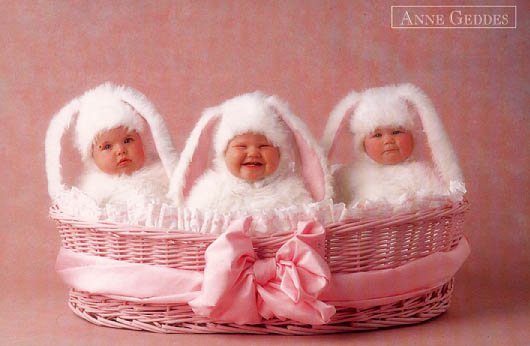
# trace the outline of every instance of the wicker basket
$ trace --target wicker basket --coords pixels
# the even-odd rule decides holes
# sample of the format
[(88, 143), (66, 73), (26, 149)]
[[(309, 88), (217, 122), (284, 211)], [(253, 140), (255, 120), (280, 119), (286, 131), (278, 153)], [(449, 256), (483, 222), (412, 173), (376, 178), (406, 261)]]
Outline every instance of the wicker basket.
[[(166, 333), (240, 333), (305, 335), (374, 329), (416, 323), (435, 317), (448, 309), (453, 288), (453, 275), (467, 255), (467, 243), (462, 234), (462, 222), (469, 203), (464, 199), (444, 206), (389, 216), (347, 220), (319, 226), (318, 254), (313, 258), (319, 261), (330, 280), (355, 276), (389, 278), (392, 273), (409, 273), (402, 268), (411, 268), (420, 263), (432, 263), (429, 259), (443, 257), (463, 247), (459, 261), (454, 261), (452, 269), (437, 277), (435, 281), (423, 282), (421, 286), (406, 290), (407, 277), (403, 275), (397, 285), (406, 288), (392, 296), (374, 296), (369, 305), (361, 299), (326, 300), (325, 294), (316, 298), (331, 311), (323, 323), (304, 323), (287, 318), (263, 318), (258, 324), (237, 323), (214, 319), (197, 314), (188, 303), (163, 303), (132, 298), (120, 290), (115, 294), (103, 294), (99, 291), (79, 288), (87, 287), (99, 278), (84, 281), (89, 285), (71, 286), (69, 305), (77, 315), (95, 324), (111, 327)], [(62, 249), (73, 255), (135, 268), (140, 267), (149, 271), (183, 272), (196, 277), (202, 275), (207, 263), (205, 252), (223, 236), (107, 222), (92, 222), (73, 217), (55, 205), (50, 210), (50, 217), (56, 221), (61, 238)], [(61, 139), (80, 104), (74, 99), (54, 117), (48, 129), (46, 140), (46, 163), (49, 193), (53, 200), (68, 189), (64, 186), (60, 167)], [(142, 115), (148, 123), (161, 159), (167, 172), (171, 172), (172, 150), (163, 142), (169, 136), (160, 116), (154, 109), (138, 103), (125, 91), (121, 96)], [(256, 259), (273, 258), (282, 247), (294, 238), (293, 230), (247, 238), (247, 244), (254, 252)], [(355, 283), (339, 285), (332, 286), (348, 293), (354, 290)], [(423, 266), (424, 272), (437, 271), (433, 268)], [(379, 281), (363, 280), (371, 284)]]
[[(343, 307), (336, 305), (336, 313), (328, 324), (318, 326), (302, 324), (289, 320), (270, 319), (255, 325), (241, 325), (213, 320), (195, 315), (187, 304), (149, 304), (126, 301), (72, 289), (70, 293), (69, 306), (79, 316), (95, 324), (110, 327), (166, 333), (242, 333), (304, 335), (366, 330), (417, 323), (427, 320), (439, 315), (448, 309), (453, 288), (453, 277), (446, 282), (414, 296), (389, 304), (364, 308)], [(437, 252), (452, 250), (458, 245), (462, 237), (462, 222), (469, 203), (465, 201), (453, 205), (385, 218), (375, 218), (371, 220), (347, 220), (326, 226), (325, 258), (333, 275), (339, 273), (371, 272), (398, 267)], [(57, 223), (63, 247), (77, 252), (124, 261), (198, 271), (204, 270), (204, 252), (216, 237), (211, 235), (188, 233), (107, 223), (95, 224), (72, 219), (56, 208), (51, 208), (50, 215)], [(291, 235), (290, 231), (251, 239), (260, 258), (270, 257)]]

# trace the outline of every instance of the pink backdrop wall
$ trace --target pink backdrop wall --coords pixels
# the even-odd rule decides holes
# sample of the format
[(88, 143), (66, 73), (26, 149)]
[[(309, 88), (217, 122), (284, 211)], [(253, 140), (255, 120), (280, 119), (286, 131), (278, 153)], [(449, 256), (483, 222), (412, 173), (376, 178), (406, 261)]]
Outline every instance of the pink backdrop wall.
[[(52, 268), (59, 245), (58, 235), (46, 213), (49, 205), (44, 168), (44, 137), (49, 120), (68, 100), (107, 80), (129, 85), (145, 93), (165, 117), (180, 151), (201, 110), (241, 93), (259, 89), (283, 97), (306, 122), (319, 138), (330, 110), (347, 92), (391, 83), (410, 82), (417, 84), (432, 98), (460, 158), (472, 206), (466, 223), (473, 254), (459, 273), (453, 307), (445, 316), (424, 325), (381, 332), (313, 338), (315, 342), (332, 344), (355, 340), (380, 344), (423, 340), (432, 343), (465, 343), (467, 338), (501, 344), (517, 344), (529, 339), (522, 330), (528, 326), (530, 279), (529, 126), (529, 3), (525, 1), (500, 1), (495, 4), (518, 5), (518, 28), (509, 30), (398, 30), (390, 29), (390, 6), (401, 2), (369, 1), (62, 1), (46, 2), (2, 0), (0, 28), (0, 90), (1, 148), (0, 221), (1, 294), (0, 329), (15, 344), (32, 344), (49, 340), (50, 344), (86, 344), (111, 342), (187, 342), (268, 344), (267, 339), (229, 336), (164, 336), (97, 328), (74, 316), (66, 306), (66, 289), (58, 280)], [(430, 5), (462, 4), (454, 1), (431, 1)], [(286, 338), (282, 342), (296, 344), (304, 339)], [(477, 0), (465, 4), (485, 4)]]

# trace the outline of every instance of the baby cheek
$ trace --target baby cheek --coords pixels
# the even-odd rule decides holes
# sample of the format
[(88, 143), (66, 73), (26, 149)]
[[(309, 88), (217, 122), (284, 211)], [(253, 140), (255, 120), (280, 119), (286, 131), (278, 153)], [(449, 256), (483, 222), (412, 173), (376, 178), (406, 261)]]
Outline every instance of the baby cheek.
[(364, 148), (367, 153), (371, 155), (377, 154), (377, 153), (382, 151), (383, 147), (383, 145), (378, 141), (374, 139), (368, 139), (364, 141)]
[(401, 139), (399, 143), (401, 153), (406, 156), (409, 156), (412, 152), (414, 144), (412, 138), (408, 137), (405, 137)]

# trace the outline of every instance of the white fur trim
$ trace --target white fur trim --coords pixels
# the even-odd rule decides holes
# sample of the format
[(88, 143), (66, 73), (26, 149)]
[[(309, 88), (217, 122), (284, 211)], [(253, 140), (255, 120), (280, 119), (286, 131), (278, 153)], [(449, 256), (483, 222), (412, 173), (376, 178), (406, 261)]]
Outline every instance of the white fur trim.
[(80, 104), (79, 99), (74, 99), (62, 108), (52, 119), (48, 128), (45, 139), (45, 160), (48, 183), (48, 192), (51, 198), (54, 199), (67, 189), (63, 184), (62, 180), (60, 155), (61, 157), (61, 141), (64, 131), (69, 128), (74, 114), (78, 112)]
[(354, 91), (352, 91), (337, 104), (331, 112), (327, 122), (322, 136), (321, 143), (322, 149), (327, 158), (329, 157), (333, 149), (335, 143), (337, 139), (347, 126), (344, 125), (347, 121), (349, 124), (348, 118), (356, 104), (360, 101), (360, 94)]
[[(318, 201), (327, 199), (333, 197), (333, 189), (332, 176), (329, 170), (328, 161), (319, 144), (315, 139), (307, 126), (301, 119), (291, 112), (287, 104), (275, 96), (269, 96), (267, 101), (280, 115), (287, 124), (293, 134), (298, 151), (300, 155), (301, 165), (301, 173), (305, 183), (310, 189), (313, 198)], [(316, 179), (312, 177), (322, 175)]]
[(219, 113), (223, 115), (216, 131), (214, 141), (214, 145), (216, 156), (223, 155), (230, 140), (239, 135), (250, 132), (255, 133), (262, 134), (268, 138), (274, 146), (278, 147), (282, 152), (286, 152), (290, 146), (289, 135), (289, 131), (283, 123), (266, 102), (267, 96), (259, 92), (254, 92), (231, 99), (223, 103), (217, 108)]
[[(76, 139), (76, 145), (80, 149), (86, 163), (89, 167), (92, 160), (85, 160), (89, 157), (90, 147), (95, 135), (103, 129), (124, 126), (137, 130), (141, 132), (143, 128), (143, 118), (148, 122), (155, 148), (159, 155), (167, 175), (170, 177), (178, 159), (178, 155), (173, 145), (171, 137), (162, 117), (144, 95), (134, 89), (123, 86), (117, 86), (107, 82), (71, 101), (54, 116), (47, 131), (45, 145), (46, 169), (48, 180), (48, 190), (51, 198), (53, 199), (66, 189), (62, 181), (60, 158), (61, 150), (61, 140), (64, 133), (69, 127), (74, 117), (83, 111), (84, 116), (80, 116), (81, 122), (78, 118), (79, 135)], [(110, 116), (111, 120), (99, 119), (110, 110), (115, 110), (119, 116)], [(147, 142), (151, 137), (144, 139), (144, 144), (148, 156), (152, 147)], [(96, 112), (99, 106), (103, 106), (103, 113)], [(90, 123), (92, 115), (96, 118), (94, 124)], [(152, 162), (159, 161), (156, 157)]]
[(414, 132), (418, 131), (415, 121), (416, 115), (411, 108), (415, 108), (424, 132), (425, 132), (435, 166), (445, 183), (449, 185), (451, 181), (463, 184), (463, 178), (456, 156), (443, 126), (429, 98), (417, 87), (411, 84), (402, 84), (368, 89), (359, 94), (352, 92), (337, 105), (332, 112), (325, 129), (322, 141), (324, 148), (329, 154), (330, 150), (340, 133), (340, 124), (351, 115), (350, 119), (350, 130), (354, 137), (353, 145), (355, 154), (361, 159), (367, 158), (361, 145), (364, 137), (378, 127), (401, 126)]
[(463, 184), (463, 176), (459, 165), (458, 160), (448, 136), (440, 119), (436, 112), (434, 107), (431, 101), (425, 93), (417, 87), (411, 84), (402, 84), (397, 87), (397, 91), (398, 95), (413, 104), (417, 111), (422, 123), (423, 129), (427, 136), (427, 140), (432, 153), (433, 160), (439, 172), (448, 186), (452, 181), (456, 184)]
[(313, 202), (308, 191), (307, 191), (301, 178), (297, 176), (291, 176), (275, 180), (274, 183), (257, 187), (229, 176), (227, 172), (217, 172), (213, 170), (208, 170), (205, 174), (198, 179), (191, 192), (186, 202), (187, 207), (205, 210), (211, 209), (222, 213), (240, 211), (244, 211), (269, 210), (277, 208), (284, 208)]
[(359, 103), (351, 119), (351, 130), (355, 135), (364, 137), (372, 132), (379, 127), (402, 127), (411, 130), (414, 126), (414, 116), (409, 110), (405, 101), (396, 91), (396, 87), (391, 86), (382, 87), (369, 89), (363, 92)]
[(146, 120), (152, 135), (152, 139), (154, 142), (155, 148), (161, 160), (168, 177), (171, 177), (178, 160), (178, 153), (175, 147), (171, 136), (163, 117), (145, 95), (134, 89), (127, 87), (121, 86), (117, 88), (117, 92), (123, 101), (129, 105), (140, 115)]
[[(350, 170), (350, 177), (351, 181), (347, 182), (352, 190), (352, 201), (348, 200), (344, 201), (345, 203), (352, 202), (352, 204), (365, 201), (383, 201), (392, 204), (399, 204), (408, 198), (419, 199), (426, 197), (445, 196), (449, 196), (449, 191), (448, 186), (444, 185), (433, 169), (424, 162), (409, 162), (396, 165), (380, 165), (369, 161), (365, 161), (353, 166)], [(337, 180), (340, 180), (344, 183), (345, 175)]]
[(213, 128), (220, 118), (217, 108), (209, 108), (204, 111), (201, 117), (193, 129), (188, 138), (172, 176), (171, 175), (168, 197), (173, 200), (174, 204), (179, 206), (184, 204), (184, 200), (189, 191), (197, 178), (206, 171), (209, 164), (208, 159), (195, 157), (197, 153), (207, 154), (210, 147), (206, 141), (212, 137)]
[(92, 145), (98, 134), (105, 130), (109, 130), (118, 127), (123, 126), (136, 131), (141, 134), (143, 131), (143, 121), (133, 108), (122, 100), (117, 93), (119, 87), (115, 86), (110, 83), (105, 83), (85, 93), (81, 98), (79, 112), (75, 129), (76, 133), (76, 144), (84, 160), (91, 158), (92, 149)]
[[(271, 142), (280, 148), (281, 155), (284, 159), (291, 156), (286, 154), (297, 149), (300, 157), (300, 171), (306, 185), (315, 199), (320, 200), (330, 198), (332, 194), (331, 177), (328, 171), (325, 158), (316, 142), (303, 122), (289, 111), (288, 106), (275, 97), (266, 96), (259, 92), (246, 94), (227, 101), (220, 106), (207, 109), (199, 120), (187, 141), (179, 162), (171, 180), (169, 195), (177, 205), (181, 205), (198, 176), (206, 171), (209, 163), (207, 159), (196, 157), (198, 152), (205, 155), (208, 149), (213, 146), (218, 155), (224, 152), (227, 143), (233, 136), (246, 132), (255, 132), (262, 133), (268, 137)], [(225, 121), (218, 128), (219, 135), (212, 135), (216, 123)], [(208, 143), (215, 136), (213, 145)], [(225, 115), (228, 120), (224, 120)]]
[(103, 206), (108, 203), (127, 203), (144, 200), (164, 201), (168, 186), (168, 178), (161, 163), (159, 162), (146, 167), (144, 167), (134, 172), (130, 175), (110, 175), (103, 172), (96, 168), (84, 173), (81, 177), (78, 185), (81, 190), (94, 199), (99, 206)]

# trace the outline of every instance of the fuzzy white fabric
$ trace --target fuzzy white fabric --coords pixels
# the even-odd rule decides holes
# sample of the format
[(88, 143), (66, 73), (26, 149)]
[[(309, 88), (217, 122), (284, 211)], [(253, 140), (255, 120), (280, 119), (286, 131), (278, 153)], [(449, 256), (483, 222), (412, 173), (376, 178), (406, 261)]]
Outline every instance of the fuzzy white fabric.
[[(169, 179), (156, 151), (155, 144), (144, 128), (144, 120), (133, 105), (144, 104), (139, 110), (145, 111), (145, 107), (150, 105), (143, 95), (129, 88), (117, 86), (109, 83), (105, 83), (94, 89), (89, 91), (82, 96), (76, 127), (76, 141), (78, 148), (82, 155), (85, 167), (85, 171), (80, 180), (78, 188), (96, 200), (99, 205), (126, 203), (143, 203), (147, 200), (153, 199), (159, 201), (163, 199), (167, 193), (169, 185)], [(136, 130), (142, 138), (145, 157), (145, 163), (143, 167), (129, 175), (109, 175), (99, 170), (92, 160), (92, 145), (97, 135), (103, 131), (112, 129), (121, 126), (126, 127), (130, 130)], [(154, 112), (152, 107), (148, 107), (149, 114)]]
[(274, 179), (266, 179), (262, 182), (252, 185), (252, 188), (261, 187), (272, 181), (279, 181), (278, 176), (288, 176), (288, 169), (294, 174), (297, 158), (294, 150), (295, 146), (293, 137), (283, 120), (273, 110), (267, 102), (267, 95), (260, 92), (254, 92), (231, 99), (223, 103), (218, 109), (223, 115), (221, 118), (215, 133), (214, 144), (215, 157), (214, 162), (215, 170), (221, 173), (226, 173), (230, 176), (224, 161), (224, 154), (230, 141), (235, 137), (242, 134), (251, 132), (264, 135), (272, 144), (280, 150), (280, 160), (278, 168), (273, 174)]
[[(355, 160), (353, 167), (345, 167), (335, 172), (335, 201), (355, 204), (361, 201), (383, 201), (396, 205), (412, 199), (420, 199), (435, 196), (462, 196), (465, 191), (462, 175), (457, 159), (443, 126), (429, 98), (416, 86), (409, 84), (402, 84), (369, 89), (361, 93), (353, 92), (339, 102), (330, 115), (322, 141), (325, 151), (329, 154), (346, 121), (353, 136), (353, 148), (352, 153)], [(378, 127), (401, 127), (410, 131), (413, 135), (415, 143), (412, 155), (403, 163), (388, 166), (379, 164), (369, 158), (364, 149), (363, 139)], [(432, 162), (420, 157), (422, 141), (418, 140), (425, 135)]]
[(267, 96), (259, 92), (254, 92), (231, 99), (223, 103), (218, 109), (222, 116), (216, 131), (214, 141), (214, 149), (218, 158), (222, 157), (230, 140), (239, 135), (250, 132), (254, 133), (263, 134), (276, 147), (281, 148), (284, 156), (292, 146), (292, 140), (288, 129), (285, 123), (280, 119), (279, 115), (275, 114), (267, 102)]
[(359, 153), (365, 150), (362, 143), (365, 137), (374, 131), (378, 128), (391, 127), (401, 127), (410, 131), (414, 134), (415, 130), (415, 116), (409, 108), (405, 100), (396, 92), (396, 88), (388, 86), (378, 88), (368, 89), (363, 93), (360, 101), (351, 118), (350, 124), (350, 128), (354, 136), (354, 149)]
[[(196, 182), (192, 189), (186, 202), (187, 207), (203, 209), (214, 209), (226, 212), (240, 210), (260, 210), (284, 207), (313, 202), (312, 198), (300, 174), (298, 153), (294, 136), (282, 117), (281, 112), (277, 107), (288, 113), (287, 107), (273, 97), (269, 97), (259, 92), (255, 92), (237, 97), (227, 101), (218, 107), (208, 110), (205, 114), (220, 113), (220, 120), (214, 136), (213, 146), (215, 151), (213, 166), (204, 173)], [(236, 136), (248, 132), (263, 134), (280, 150), (280, 161), (277, 169), (272, 175), (260, 181), (252, 183), (233, 176), (229, 171), (224, 160), (224, 153), (230, 140)], [(295, 130), (307, 137), (311, 135), (302, 125), (298, 124)], [(289, 113), (288, 116), (293, 120), (297, 118)], [(306, 142), (311, 143), (310, 139)]]
[(217, 210), (223, 212), (229, 212), (241, 210), (253, 211), (256, 210), (266, 210), (276, 208), (283, 208), (295, 205), (299, 205), (312, 202), (311, 197), (300, 177), (293, 175), (282, 176), (278, 175), (271, 179), (250, 183), (233, 176), (227, 171), (220, 171), (209, 169), (204, 175), (200, 177), (190, 193), (186, 205), (192, 208)]
[[(179, 163), (175, 170), (169, 194), (176, 204), (205, 210), (213, 209), (225, 212), (239, 210), (261, 210), (278, 208), (328, 199), (332, 193), (331, 175), (328, 170), (326, 161), (318, 145), (303, 122), (288, 110), (288, 106), (275, 97), (255, 92), (236, 97), (216, 107), (210, 108), (205, 111), (187, 141)], [(236, 136), (248, 132), (264, 134), (280, 150), (280, 162), (276, 171), (270, 176), (258, 182), (250, 183), (235, 177), (229, 171), (224, 160), (224, 152), (230, 140)], [(211, 165), (198, 170), (197, 163), (206, 163), (208, 159), (195, 156), (199, 148), (214, 148), (215, 157)], [(208, 134), (217, 121), (218, 125), (213, 135)], [(189, 194), (186, 192), (192, 184)]]
[(129, 203), (142, 203), (147, 200), (163, 201), (167, 192), (169, 182), (164, 168), (160, 162), (142, 168), (129, 175), (110, 175), (105, 173), (94, 167), (83, 174), (81, 177), (78, 185), (79, 189), (95, 200), (98, 205)]
[(154, 106), (143, 94), (131, 88), (124, 86), (120, 86), (107, 82), (70, 101), (53, 117), (47, 130), (45, 142), (46, 170), (48, 181), (48, 190), (50, 197), (54, 199), (71, 189), (64, 185), (61, 170), (61, 139), (77, 115), (75, 134), (75, 144), (81, 154), (85, 167), (86, 174), (91, 174), (96, 170), (95, 165), (91, 157), (92, 144), (97, 134), (102, 131), (122, 126), (135, 130), (141, 135), (144, 145), (145, 167), (162, 162), (167, 176), (171, 175), (178, 160), (178, 155), (172, 141), (171, 137), (163, 119)]
[(441, 196), (449, 196), (449, 190), (442, 182), (433, 169), (426, 162), (407, 162), (396, 165), (383, 165), (367, 160), (352, 166), (346, 166), (338, 170), (335, 174), (335, 181), (341, 188), (337, 199), (352, 206), (366, 201), (381, 203), (400, 204), (412, 199), (418, 199)]
[(92, 151), (92, 146), (98, 134), (104, 131), (123, 126), (130, 130), (134, 130), (143, 135), (144, 126), (142, 117), (135, 113), (134, 109), (116, 94), (116, 90), (120, 88), (109, 83), (105, 83), (85, 93), (82, 97), (75, 129), (76, 135), (76, 145), (82, 156), (83, 160), (90, 159)]

